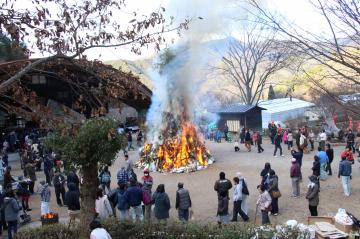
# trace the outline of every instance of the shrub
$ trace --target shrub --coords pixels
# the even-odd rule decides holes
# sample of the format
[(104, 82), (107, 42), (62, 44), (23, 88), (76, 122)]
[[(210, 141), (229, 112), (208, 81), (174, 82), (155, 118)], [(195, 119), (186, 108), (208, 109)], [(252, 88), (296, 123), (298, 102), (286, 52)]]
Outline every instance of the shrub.
[[(280, 232), (273, 228), (254, 227), (253, 225), (240, 223), (228, 225), (221, 228), (214, 224), (185, 223), (170, 221), (166, 224), (161, 222), (145, 223), (119, 222), (118, 219), (112, 218), (102, 222), (103, 227), (108, 231), (112, 238), (133, 239), (247, 239), (252, 238), (256, 239), (273, 238), (289, 238), (293, 239), (300, 238), (304, 239), (308, 238), (306, 233), (301, 232), (295, 228), (290, 230), (283, 227)], [(64, 224), (56, 224), (54, 225), (44, 226), (39, 228), (22, 230), (17, 234), (16, 239), (40, 239), (44, 238), (49, 239), (74, 239), (79, 237), (79, 227), (76, 225), (70, 227)]]

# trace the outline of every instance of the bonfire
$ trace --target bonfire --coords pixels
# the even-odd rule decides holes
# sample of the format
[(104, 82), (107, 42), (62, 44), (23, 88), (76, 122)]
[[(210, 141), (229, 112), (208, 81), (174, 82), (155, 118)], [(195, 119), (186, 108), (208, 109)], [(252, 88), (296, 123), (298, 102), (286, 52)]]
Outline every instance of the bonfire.
[(144, 147), (140, 151), (140, 160), (137, 165), (139, 168), (148, 168), (154, 171), (167, 172), (190, 172), (203, 169), (205, 168), (214, 161), (209, 151), (206, 149), (202, 135), (197, 132), (195, 125), (189, 122), (183, 122), (180, 127), (176, 135), (168, 136), (171, 134), (163, 134), (167, 138), (162, 139), (161, 143), (145, 143)]

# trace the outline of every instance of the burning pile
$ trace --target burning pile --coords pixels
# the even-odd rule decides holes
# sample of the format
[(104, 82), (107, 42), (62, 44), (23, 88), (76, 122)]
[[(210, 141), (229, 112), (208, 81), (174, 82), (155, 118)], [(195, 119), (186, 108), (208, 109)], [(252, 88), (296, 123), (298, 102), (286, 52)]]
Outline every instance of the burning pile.
[(183, 122), (178, 134), (171, 136), (169, 136), (162, 140), (162, 144), (152, 144), (146, 143), (140, 152), (141, 159), (137, 165), (142, 168), (149, 168), (154, 171), (169, 172), (190, 172), (203, 169), (205, 168), (214, 161), (209, 152), (206, 150), (204, 142), (201, 136), (197, 132), (196, 128), (191, 122)]

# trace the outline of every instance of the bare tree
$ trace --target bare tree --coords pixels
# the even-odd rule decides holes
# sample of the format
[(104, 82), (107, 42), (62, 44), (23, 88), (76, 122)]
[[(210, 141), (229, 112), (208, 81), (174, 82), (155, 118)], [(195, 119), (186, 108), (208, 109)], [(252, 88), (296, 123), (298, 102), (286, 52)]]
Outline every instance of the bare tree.
[(239, 40), (230, 40), (227, 53), (222, 58), (222, 65), (216, 68), (219, 72), (227, 78), (230, 83), (236, 90), (235, 94), (239, 96), (242, 101), (246, 104), (257, 104), (270, 78), (273, 74), (287, 66), (289, 57), (290, 56), (289, 51), (282, 47), (282, 43), (274, 39), (276, 32), (272, 31), (267, 28), (260, 28), (255, 25), (252, 28), (244, 32)]
[(86, 57), (86, 52), (91, 49), (130, 46), (132, 51), (137, 54), (141, 54), (142, 47), (152, 45), (155, 49), (159, 49), (160, 45), (165, 42), (164, 33), (174, 31), (179, 31), (187, 27), (188, 19), (174, 27), (172, 17), (168, 19), (163, 15), (165, 9), (160, 6), (159, 10), (151, 13), (147, 16), (140, 16), (134, 12), (128, 23), (124, 23), (124, 19), (118, 16), (126, 9), (125, 0), (92, 0), (80, 1), (58, 0), (33, 0), (30, 8), (19, 8), (19, 0), (8, 0), (0, 3), (0, 34), (4, 34), (10, 37), (15, 46), (25, 41), (30, 44), (29, 48), (35, 49), (48, 56), (33, 62), (4, 82), (0, 83), (0, 92), (4, 92), (8, 86), (19, 79), (32, 69), (40, 65), (57, 58), (70, 59)]
[[(305, 30), (293, 24), (286, 23), (278, 20), (276, 16), (262, 7), (257, 0), (250, 0), (251, 4), (260, 12), (262, 18), (262, 22), (272, 27), (281, 33), (291, 41), (291, 47), (298, 52), (298, 56), (306, 57), (327, 68), (326, 75), (322, 74), (319, 78), (305, 73), (306, 78), (313, 83), (313, 86), (322, 92), (327, 94), (335, 101), (341, 103), (340, 99), (333, 93), (333, 89), (327, 83), (331, 80), (336, 83), (346, 85), (348, 89), (359, 89), (360, 83), (360, 57), (358, 53), (358, 49), (360, 44), (360, 2), (356, 0), (310, 0), (315, 9), (319, 12), (328, 25), (329, 34), (316, 33)], [(360, 114), (360, 107), (356, 105), (352, 105), (347, 109), (356, 114)], [(299, 68), (303, 73), (306, 72), (306, 68)]]

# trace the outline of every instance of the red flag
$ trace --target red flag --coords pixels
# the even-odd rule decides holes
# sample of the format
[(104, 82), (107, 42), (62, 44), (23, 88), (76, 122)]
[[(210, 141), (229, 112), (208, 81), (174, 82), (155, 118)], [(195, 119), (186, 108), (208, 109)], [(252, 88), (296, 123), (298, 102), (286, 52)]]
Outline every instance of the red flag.
[(335, 115), (334, 114), (333, 119), (334, 124), (336, 124), (337, 116)]

